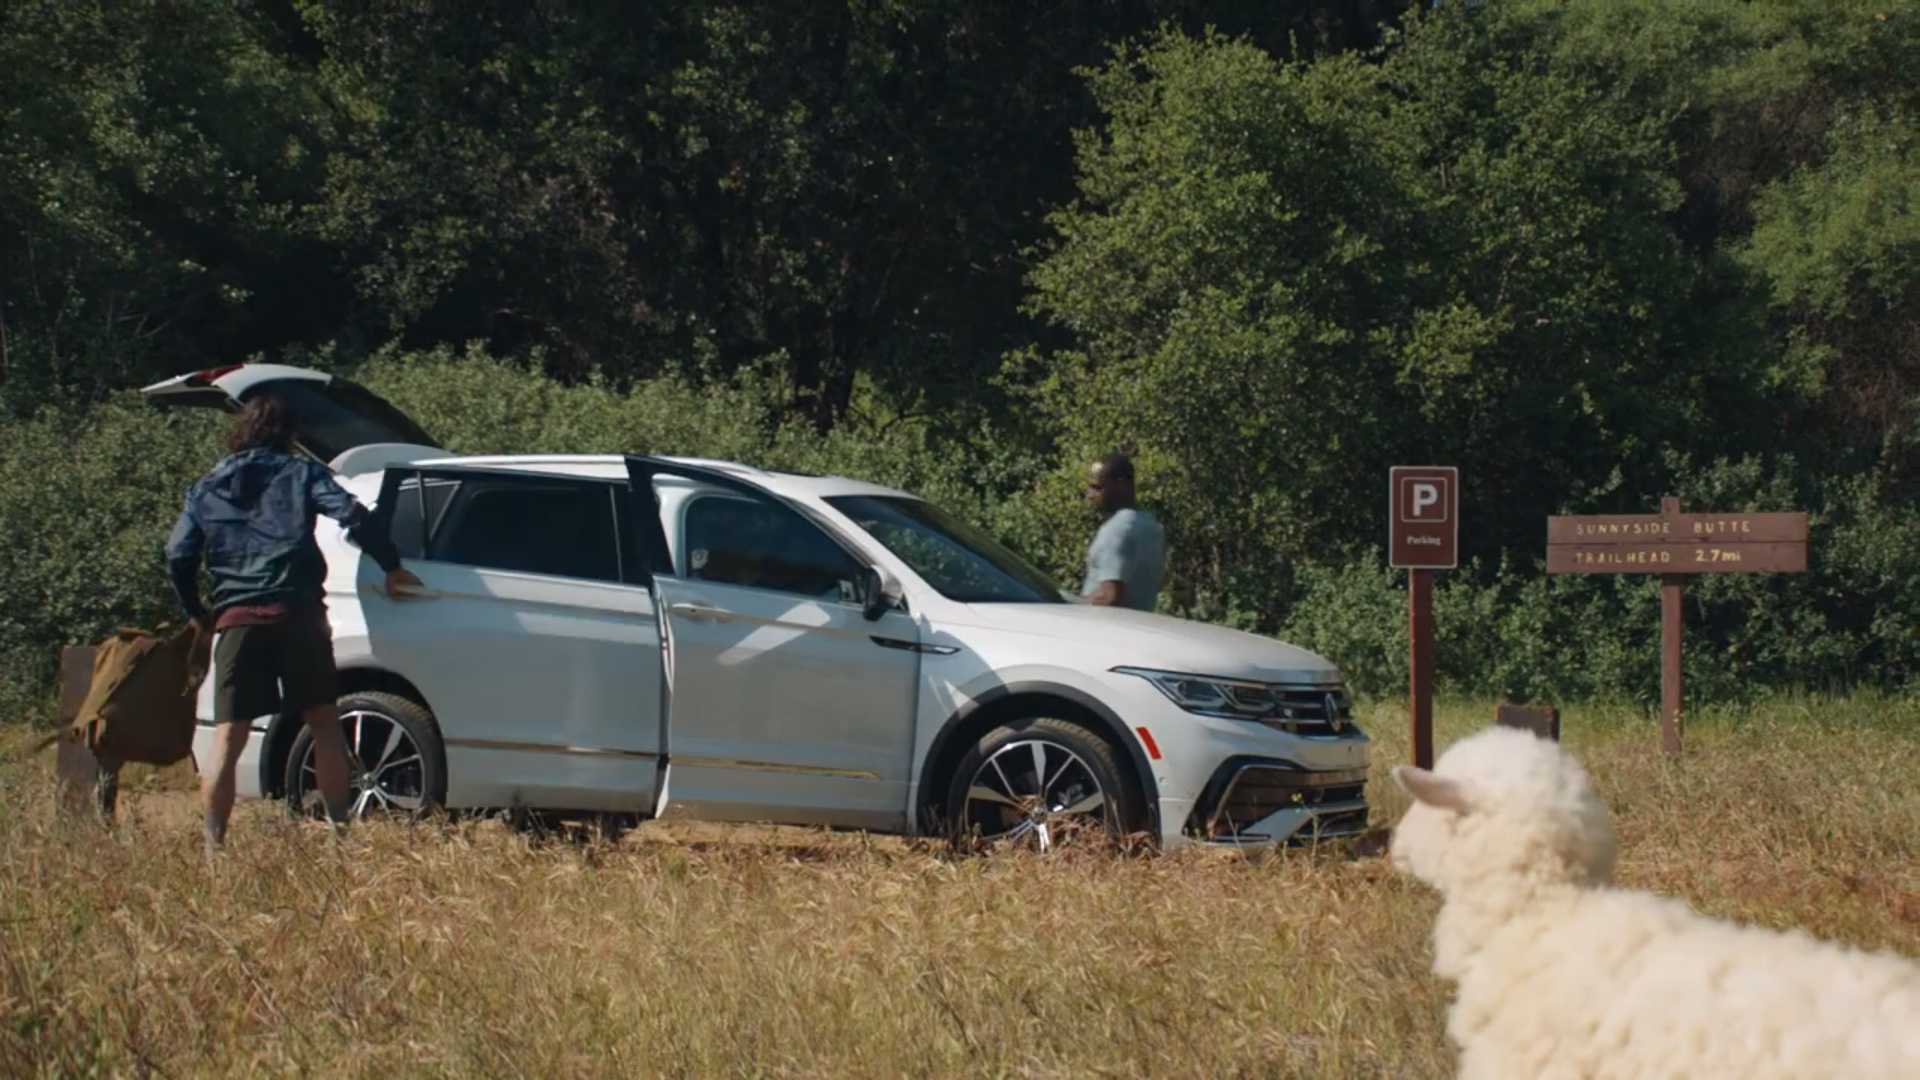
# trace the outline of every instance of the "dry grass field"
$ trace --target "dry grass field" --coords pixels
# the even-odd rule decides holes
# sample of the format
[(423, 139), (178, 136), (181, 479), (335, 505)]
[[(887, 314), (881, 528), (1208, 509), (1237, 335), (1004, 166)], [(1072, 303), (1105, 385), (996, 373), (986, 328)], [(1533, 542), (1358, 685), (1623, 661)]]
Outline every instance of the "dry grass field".
[[(51, 753), (28, 758), (26, 732), (9, 727), (0, 743), (0, 1075), (572, 1076), (576, 1075), (1447, 1076), (1453, 1058), (1442, 1033), (1447, 990), (1427, 973), (1433, 898), (1378, 859), (1332, 850), (1256, 858), (1201, 850), (1161, 856), (965, 857), (899, 839), (753, 827), (643, 825), (619, 840), (538, 838), (493, 820), (363, 825), (341, 842), (261, 806), (242, 807), (227, 856), (209, 868), (179, 771), (128, 777), (114, 831), (52, 812)], [(1624, 883), (1684, 897), (1712, 913), (1920, 954), (1920, 703), (1907, 699), (1792, 700), (1696, 718), (1681, 762), (1662, 760), (1652, 722), (1627, 711), (1571, 709), (1566, 740), (1587, 762), (1617, 814)], [(1376, 823), (1389, 824), (1405, 805), (1384, 775), (1406, 747), (1400, 710), (1374, 709)], [(1482, 701), (1439, 709), (1440, 746), (1486, 722), (1493, 708)]]

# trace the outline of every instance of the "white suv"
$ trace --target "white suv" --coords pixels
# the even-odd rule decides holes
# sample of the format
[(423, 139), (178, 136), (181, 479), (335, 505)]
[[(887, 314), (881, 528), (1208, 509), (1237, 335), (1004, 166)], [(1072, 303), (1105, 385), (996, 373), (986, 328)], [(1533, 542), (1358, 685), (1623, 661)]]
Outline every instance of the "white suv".
[[(856, 480), (772, 473), (727, 463), (646, 455), (450, 457), (401, 412), (356, 384), (321, 373), (277, 365), (243, 365), (188, 374), (144, 389), (155, 404), (234, 408), (250, 393), (272, 386), (295, 411), (302, 445), (373, 509), (426, 589), (418, 600), (386, 597), (379, 572), (329, 520), (318, 523), (345, 721), (356, 756), (356, 809), (518, 808), (812, 824), (908, 833), (967, 831), (1046, 848), (1087, 825), (1147, 835), (1159, 843), (1270, 844), (1363, 831), (1369, 740), (1355, 727), (1338, 669), (1322, 657), (1272, 639), (1165, 616), (1071, 602), (1051, 580), (983, 533), (915, 496)], [(307, 736), (294, 717), (256, 718), (240, 777), (242, 793), (308, 804), (314, 787)], [(204, 719), (197, 753), (211, 750), (210, 722)], [(211, 679), (199, 715), (211, 717)]]

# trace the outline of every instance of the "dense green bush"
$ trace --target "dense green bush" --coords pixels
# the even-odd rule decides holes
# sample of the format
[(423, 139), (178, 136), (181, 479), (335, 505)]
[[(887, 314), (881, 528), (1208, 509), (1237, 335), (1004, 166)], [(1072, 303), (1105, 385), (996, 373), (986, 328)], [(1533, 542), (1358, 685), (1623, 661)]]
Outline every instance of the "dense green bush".
[[(960, 424), (867, 413), (823, 436), (785, 410), (790, 391), (777, 376), (751, 373), (708, 385), (681, 374), (645, 381), (622, 393), (592, 384), (568, 387), (479, 351), (442, 351), (382, 354), (354, 375), (413, 415), (444, 444), (459, 452), (652, 452), (738, 460), (773, 468), (861, 477), (919, 492), (986, 526), (1072, 585), (1092, 525), (1070, 473), (981, 417)], [(159, 413), (128, 397), (81, 414), (51, 413), (0, 427), (0, 708), (44, 708), (59, 646), (94, 639), (118, 625), (177, 620), (159, 552), (186, 485), (219, 457), (224, 418), (198, 411)], [(1692, 580), (1687, 591), (1687, 673), (1692, 701), (1732, 701), (1771, 687), (1906, 686), (1920, 675), (1920, 519), (1865, 479), (1811, 480), (1793, 460), (1673, 462), (1685, 505), (1722, 510), (1813, 509), (1812, 571), (1804, 575), (1718, 575)], [(1654, 579), (1636, 576), (1545, 577), (1536, 553), (1440, 575), (1435, 600), (1439, 675), (1443, 689), (1545, 702), (1600, 698), (1654, 703), (1658, 694), (1659, 593)], [(1366, 693), (1397, 694), (1407, 678), (1405, 574), (1387, 570), (1379, 550), (1360, 549), (1339, 560), (1241, 568), (1252, 586), (1207, 592), (1173, 580), (1162, 608), (1278, 634), (1333, 658)], [(1285, 608), (1266, 607), (1276, 572), (1288, 580)], [(1186, 523), (1169, 521), (1176, 546)]]
[(49, 411), (29, 421), (0, 423), (0, 716), (13, 717), (26, 707), (43, 708), (55, 673), (59, 646), (93, 641), (119, 625), (148, 625), (180, 619), (163, 575), (161, 548), (181, 504), (186, 486), (219, 455), (217, 426), (203, 415), (161, 414), (134, 401), (117, 399), (83, 414)]
[[(1685, 507), (1732, 511), (1811, 508), (1810, 571), (1804, 574), (1717, 574), (1692, 577), (1685, 586), (1684, 672), (1689, 700), (1736, 702), (1782, 687), (1840, 691), (1866, 685), (1900, 689), (1920, 679), (1920, 521), (1909, 509), (1889, 504), (1871, 482), (1855, 478), (1800, 487), (1792, 482), (1793, 463), (1746, 459), (1682, 468), (1678, 491)], [(1660, 592), (1657, 578), (1647, 575), (1545, 575), (1538, 554), (1493, 566), (1471, 565), (1438, 575), (1435, 604), (1437, 678), (1447, 690), (1542, 702), (1603, 699), (1656, 704), (1659, 693)], [(1371, 693), (1398, 693), (1408, 678), (1406, 574), (1387, 570), (1383, 554), (1370, 550), (1350, 562), (1302, 568), (1299, 593), (1282, 635), (1338, 660), (1356, 685)]]
[(400, 405), (443, 444), (462, 453), (514, 452), (645, 453), (714, 458), (787, 471), (854, 476), (915, 491), (1002, 531), (1019, 531), (1020, 514), (1004, 506), (1005, 495), (1025, 489), (1046, 465), (1015, 440), (1001, 437), (992, 419), (980, 415), (917, 417), (886, 413), (872, 392), (858, 394), (850, 420), (823, 434), (791, 410), (795, 391), (774, 363), (714, 382), (677, 372), (616, 391), (594, 382), (568, 387), (474, 349), (460, 356), (443, 349), (420, 354), (383, 353), (356, 375), (370, 387)]
[[(859, 476), (923, 493), (988, 526), (1017, 534), (1019, 514), (1001, 495), (1027, 486), (1039, 467), (980, 419), (962, 440), (925, 419), (863, 414), (823, 435), (787, 411), (792, 392), (773, 366), (712, 384), (677, 374), (640, 382), (621, 393), (593, 383), (569, 387), (481, 352), (440, 349), (414, 354), (385, 351), (351, 374), (413, 416), (441, 443), (458, 452), (655, 453), (730, 459), (773, 468)], [(0, 423), (0, 684), (0, 716), (44, 706), (60, 646), (94, 640), (121, 624), (149, 625), (179, 618), (165, 581), (161, 549), (187, 486), (219, 457), (224, 418), (199, 410), (160, 413), (127, 394), (85, 413), (49, 412), (29, 421)]]

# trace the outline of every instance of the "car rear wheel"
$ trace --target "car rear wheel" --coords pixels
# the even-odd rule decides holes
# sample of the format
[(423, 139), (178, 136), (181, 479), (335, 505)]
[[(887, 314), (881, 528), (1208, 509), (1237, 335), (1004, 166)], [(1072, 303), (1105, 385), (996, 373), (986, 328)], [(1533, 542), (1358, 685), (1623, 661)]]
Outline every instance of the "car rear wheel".
[(1121, 837), (1141, 828), (1145, 817), (1140, 787), (1111, 744), (1079, 724), (1047, 716), (1011, 722), (989, 731), (962, 759), (951, 782), (946, 811), (957, 832), (997, 847), (1020, 847), (1046, 852), (1069, 842)]
[[(416, 816), (445, 801), (444, 749), (433, 715), (421, 704), (393, 694), (377, 692), (355, 692), (339, 698), (341, 724), (349, 755), (349, 807), (352, 818), (380, 815)], [(314, 740), (304, 725), (291, 747), (284, 773), (284, 788), (290, 811), (301, 818), (325, 816), (314, 763)]]

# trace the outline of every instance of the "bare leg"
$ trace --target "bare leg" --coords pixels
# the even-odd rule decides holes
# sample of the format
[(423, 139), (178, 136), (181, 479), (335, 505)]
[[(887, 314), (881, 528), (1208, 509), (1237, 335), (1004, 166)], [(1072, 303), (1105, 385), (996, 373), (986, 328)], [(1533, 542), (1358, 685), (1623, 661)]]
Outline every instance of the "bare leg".
[(251, 734), (248, 721), (222, 723), (215, 728), (213, 765), (201, 778), (201, 790), (205, 816), (205, 838), (210, 852), (223, 844), (234, 801), (238, 760)]
[(329, 819), (337, 825), (344, 825), (350, 816), (349, 759), (336, 705), (329, 703), (310, 707), (302, 712), (302, 718), (312, 735), (315, 772)]

